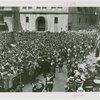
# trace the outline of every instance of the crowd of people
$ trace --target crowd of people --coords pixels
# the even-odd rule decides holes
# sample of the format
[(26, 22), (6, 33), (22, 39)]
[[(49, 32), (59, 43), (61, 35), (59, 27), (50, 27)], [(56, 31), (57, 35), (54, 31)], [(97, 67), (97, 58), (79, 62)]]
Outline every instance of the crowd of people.
[[(84, 76), (85, 75), (89, 75), (87, 71), (84, 72), (84, 68), (80, 67), (79, 66), (92, 51), (93, 53), (95, 46), (95, 41), (97, 37), (97, 33), (93, 31), (69, 31), (67, 32), (54, 33), (50, 32), (20, 32), (14, 33), (15, 40), (15, 44), (9, 42), (9, 41), (6, 36), (6, 41), (5, 38), (6, 34), (11, 34), (9, 33), (3, 33), (2, 36), (0, 47), (0, 91), (14, 91), (19, 92), (23, 91), (23, 89), (24, 85), (30, 82), (33, 86), (32, 92), (36, 91), (34, 87), (35, 86), (36, 88), (36, 83), (41, 83), (38, 79), (37, 81), (36, 77), (41, 74), (46, 78), (46, 86), (43, 85), (45, 84), (41, 84), (43, 88), (44, 87), (45, 87), (46, 91), (52, 91), (53, 87), (53, 80), (55, 76), (56, 71), (56, 67), (59, 68), (59, 72), (61, 72), (62, 71), (63, 63), (66, 62), (66, 67), (67, 71), (66, 75), (67, 83), (66, 81), (65, 91), (76, 91), (82, 86), (83, 81), (85, 81)], [(48, 77), (52, 80), (49, 83), (48, 81)], [(39, 92), (43, 90), (44, 89), (42, 88), (38, 90), (40, 91)], [(52, 84), (48, 86), (48, 83)]]

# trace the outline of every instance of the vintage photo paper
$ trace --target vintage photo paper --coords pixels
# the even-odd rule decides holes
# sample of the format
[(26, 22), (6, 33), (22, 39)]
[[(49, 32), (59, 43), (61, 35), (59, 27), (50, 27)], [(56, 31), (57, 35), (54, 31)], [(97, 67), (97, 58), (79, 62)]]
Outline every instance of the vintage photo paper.
[(17, 93), (22, 96), (27, 96), (31, 95), (39, 98), (44, 98), (43, 93), (47, 98), (48, 94), (52, 99), (52, 96), (56, 98), (56, 99), (60, 98), (61, 99), (65, 97), (72, 98), (87, 98), (92, 96), (95, 97), (95, 96), (99, 98), (100, 86), (100, 4), (98, 0), (91, 1), (91, 0), (86, 1), (76, 0), (65, 1), (57, 0), (42, 1), (44, 0), (26, 1), (15, 1), (5, 0), (0, 2), (0, 60), (0, 92), (4, 94), (7, 93), (11, 93), (10, 95), (14, 93), (16, 97)]

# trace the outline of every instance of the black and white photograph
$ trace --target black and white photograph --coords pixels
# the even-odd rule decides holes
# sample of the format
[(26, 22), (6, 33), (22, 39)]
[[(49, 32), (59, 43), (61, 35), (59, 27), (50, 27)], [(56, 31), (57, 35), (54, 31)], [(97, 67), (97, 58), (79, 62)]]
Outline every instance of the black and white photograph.
[(75, 7), (51, 6), (30, 6), (0, 6), (0, 92), (51, 92), (100, 92), (100, 7), (81, 7), (79, 6)]

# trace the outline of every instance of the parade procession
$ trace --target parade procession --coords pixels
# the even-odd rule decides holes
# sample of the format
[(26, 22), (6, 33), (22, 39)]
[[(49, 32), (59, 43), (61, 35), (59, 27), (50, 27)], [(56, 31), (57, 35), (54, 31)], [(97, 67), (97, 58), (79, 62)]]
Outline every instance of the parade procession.
[[(46, 26), (44, 29), (44, 25), (48, 25), (44, 23), (44, 22), (43, 18), (37, 19), (37, 31), (31, 31), (27, 30), (27, 31), (23, 30), (19, 31), (10, 31), (6, 30), (5, 31), (6, 27), (4, 24), (0, 25), (0, 79), (0, 92), (99, 92), (100, 90), (100, 25), (96, 23), (95, 25), (90, 25), (87, 27), (83, 29), (74, 30), (70, 26), (68, 30), (64, 30), (65, 24), (61, 25), (61, 27), (62, 27), (60, 32), (58, 31), (56, 25), (54, 30), (51, 28), (52, 32), (48, 30), (46, 30)], [(59, 21), (56, 16), (55, 20), (55, 24), (57, 24)], [(26, 22), (28, 22), (30, 17), (26, 17)], [(9, 21), (5, 17), (4, 20)], [(10, 26), (8, 22), (8, 24), (8, 29)], [(27, 23), (27, 27), (28, 29), (28, 25)], [(23, 23), (22, 28), (24, 25)]]

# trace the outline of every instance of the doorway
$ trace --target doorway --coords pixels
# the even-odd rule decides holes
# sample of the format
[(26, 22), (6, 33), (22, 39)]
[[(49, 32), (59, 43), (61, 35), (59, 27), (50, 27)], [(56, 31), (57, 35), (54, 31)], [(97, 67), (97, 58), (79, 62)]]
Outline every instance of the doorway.
[(46, 23), (45, 22), (45, 18), (43, 17), (38, 17), (36, 21), (37, 32), (38, 31), (45, 31), (45, 27)]

